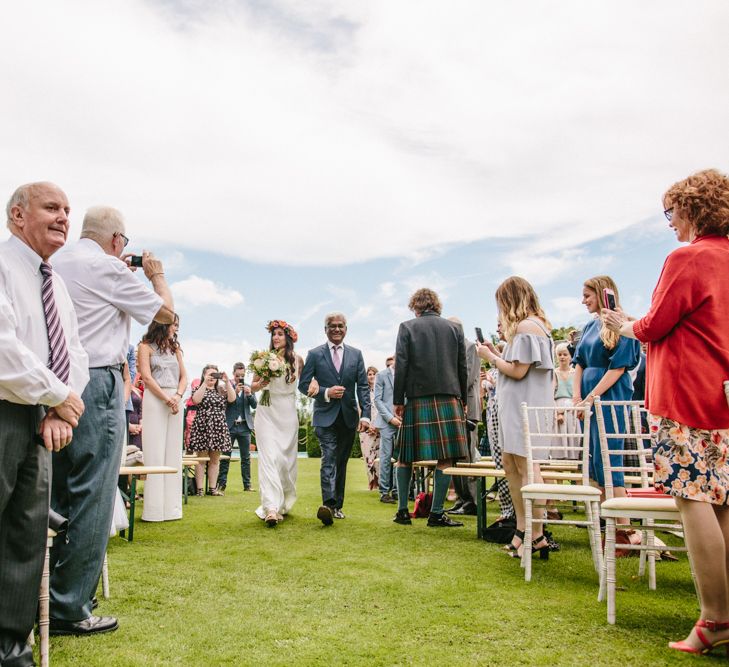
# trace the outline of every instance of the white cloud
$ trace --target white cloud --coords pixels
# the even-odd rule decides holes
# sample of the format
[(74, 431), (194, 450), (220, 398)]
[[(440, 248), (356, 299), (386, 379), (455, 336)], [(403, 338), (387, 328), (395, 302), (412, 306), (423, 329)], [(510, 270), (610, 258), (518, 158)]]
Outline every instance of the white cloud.
[(590, 317), (581, 301), (581, 296), (565, 296), (552, 298), (545, 306), (546, 313), (553, 326), (556, 327), (581, 324), (588, 321)]
[[(543, 237), (567, 229), (572, 243), (621, 229), (658, 211), (665, 186), (697, 169), (712, 165), (728, 170), (729, 134), (720, 132), (729, 109), (729, 87), (722, 86), (729, 49), (725, 34), (729, 5), (721, 0), (658, 0), (632, 3), (533, 0), (526, 5), (469, 2), (446, 6), (435, 0), (388, 1), (325, 0), (267, 3), (119, 0), (38, 1), (0, 4), (0, 22), (7, 27), (0, 45), (0, 60), (14, 64), (0, 71), (0, 89), (7, 91), (0, 128), (0, 185), (6, 196), (21, 182), (49, 177), (69, 193), (75, 234), (85, 207), (108, 202), (124, 210), (133, 235), (142, 231), (154, 244), (167, 243), (263, 261), (321, 265), (343, 264), (386, 256), (408, 256), (410, 262), (423, 262), (445, 246), (488, 237)], [(279, 243), (253, 245), (247, 240), (273, 237)], [(57, 43), (63, 34), (63, 49), (37, 47)], [(681, 95), (671, 94), (680, 80)]]
[(199, 377), (203, 367), (207, 364), (216, 364), (220, 370), (231, 374), (234, 363), (239, 362), (248, 363), (251, 353), (255, 348), (248, 340), (231, 341), (197, 338), (186, 338), (184, 331), (184, 321), (180, 333), (180, 341), (183, 349), (185, 366), (188, 373), (188, 381), (191, 382), (195, 377)]
[(208, 279), (194, 275), (174, 283), (170, 286), (174, 299), (176, 308), (182, 311), (188, 307), (197, 307), (207, 305), (211, 305), (229, 308), (240, 305), (244, 302), (244, 297), (236, 290), (225, 287)]

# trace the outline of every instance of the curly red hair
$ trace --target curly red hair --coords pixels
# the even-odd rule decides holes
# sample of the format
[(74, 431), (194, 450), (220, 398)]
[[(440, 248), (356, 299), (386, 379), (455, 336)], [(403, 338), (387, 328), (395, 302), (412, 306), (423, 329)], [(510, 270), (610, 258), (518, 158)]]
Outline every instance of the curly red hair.
[(696, 173), (672, 185), (665, 194), (663, 200), (666, 207), (676, 207), (685, 212), (688, 219), (695, 229), (697, 236), (714, 235), (729, 235), (729, 178), (715, 169), (707, 169)]

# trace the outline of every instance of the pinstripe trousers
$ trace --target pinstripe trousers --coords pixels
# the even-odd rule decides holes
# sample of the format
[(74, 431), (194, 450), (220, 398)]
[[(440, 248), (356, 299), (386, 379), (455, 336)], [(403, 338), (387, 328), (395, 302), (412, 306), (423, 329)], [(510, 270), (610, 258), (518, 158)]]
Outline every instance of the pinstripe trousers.
[(34, 438), (44, 411), (41, 407), (16, 404), (0, 400), (0, 637), (20, 641), (27, 637), (35, 621), (47, 536), (50, 481), (50, 453), (42, 446), (35, 443)]

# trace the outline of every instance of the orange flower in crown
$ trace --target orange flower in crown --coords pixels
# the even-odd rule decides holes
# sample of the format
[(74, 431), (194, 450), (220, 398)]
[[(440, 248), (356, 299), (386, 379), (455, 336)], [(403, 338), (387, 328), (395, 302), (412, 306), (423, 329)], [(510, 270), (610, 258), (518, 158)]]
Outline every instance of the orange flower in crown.
[(283, 329), (286, 334), (291, 338), (294, 343), (296, 343), (298, 339), (298, 335), (293, 326), (288, 323), (284, 320), (277, 320), (270, 320), (266, 326), (266, 328), (271, 334), (275, 328), (279, 328)]

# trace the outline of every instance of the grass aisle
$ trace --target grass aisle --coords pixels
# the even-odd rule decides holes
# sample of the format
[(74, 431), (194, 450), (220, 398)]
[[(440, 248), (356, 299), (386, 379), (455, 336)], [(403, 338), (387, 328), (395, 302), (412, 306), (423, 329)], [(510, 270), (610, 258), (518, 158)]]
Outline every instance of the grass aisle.
[(637, 559), (619, 561), (618, 584), (628, 589), (617, 593), (618, 624), (610, 628), (605, 621), (605, 605), (597, 603), (597, 578), (591, 567), (586, 531), (570, 527), (555, 528), (555, 536), (563, 547), (546, 562), (535, 561), (533, 581), (526, 585), (518, 562), (507, 557), (498, 546), (475, 539), (475, 518), (467, 517), (464, 529), (430, 529), (419, 519), (410, 527), (392, 524), (393, 507), (379, 503), (375, 492), (367, 492), (362, 461), (350, 461), (345, 519), (326, 529), (314, 518), (319, 502), (319, 460), (299, 460), (299, 499), (289, 519), (270, 530), (254, 515), (259, 493), (243, 493), (237, 463), (232, 465), (226, 497), (190, 498), (182, 521), (165, 524), (137, 523), (132, 545), (113, 537), (109, 549), (111, 600), (100, 599), (99, 614), (119, 617), (119, 631), (90, 638), (51, 638), (52, 665), (206, 665), (522, 665), (658, 665), (683, 663), (691, 658), (667, 650), (666, 641), (683, 637), (697, 616), (697, 605), (685, 555), (676, 563), (657, 563), (658, 590), (651, 593), (637, 575)]

